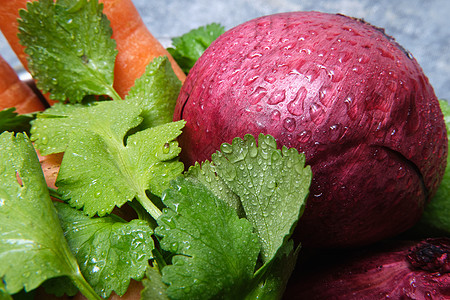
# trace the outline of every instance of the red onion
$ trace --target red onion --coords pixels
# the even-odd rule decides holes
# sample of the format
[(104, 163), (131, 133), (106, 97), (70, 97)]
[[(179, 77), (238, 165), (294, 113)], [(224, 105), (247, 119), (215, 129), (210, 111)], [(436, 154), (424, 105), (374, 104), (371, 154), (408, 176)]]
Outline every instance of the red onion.
[(409, 228), (419, 219), (425, 204), (434, 194), (442, 178), (446, 164), (447, 150), (447, 138), (442, 113), (432, 87), (416, 60), (381, 29), (351, 17), (315, 12), (292, 12), (262, 17), (249, 21), (226, 32), (209, 47), (191, 70), (183, 86), (177, 103), (174, 120), (184, 119), (188, 122), (180, 139), (182, 160), (188, 165), (210, 158), (223, 142), (231, 142), (234, 137), (262, 133), (273, 135), (279, 146), (293, 147), (306, 154), (306, 163), (312, 166), (313, 180), (305, 212), (300, 221), (294, 236), (306, 246), (317, 247), (343, 247), (367, 244), (399, 234)]
[(423, 240), (419, 242), (411, 241), (397, 241), (385, 242), (366, 249), (331, 255), (330, 257), (316, 256), (299, 265), (288, 286), (284, 299), (359, 299), (450, 299), (450, 238), (434, 238)]

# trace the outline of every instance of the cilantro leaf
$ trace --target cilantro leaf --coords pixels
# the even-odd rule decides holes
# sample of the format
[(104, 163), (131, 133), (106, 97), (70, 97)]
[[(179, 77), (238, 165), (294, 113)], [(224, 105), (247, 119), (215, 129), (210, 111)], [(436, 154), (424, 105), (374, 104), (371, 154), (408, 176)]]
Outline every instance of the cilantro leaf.
[(121, 98), (113, 89), (114, 67), (115, 58), (117, 53), (115, 41), (111, 38), (112, 32), (107, 17), (102, 13), (103, 5), (98, 3), (98, 0), (90, 0), (79, 1), (74, 5), (68, 1), (39, 0), (27, 3), (27, 10), (20, 10), (19, 29), (19, 37), (22, 44), (26, 47), (25, 52), (29, 55), (28, 66), (32, 75), (37, 81), (37, 87), (45, 93), (49, 92), (51, 99), (63, 101), (68, 99), (72, 102), (79, 102), (87, 95), (108, 95), (116, 100)]
[(223, 178), (219, 177), (215, 172), (215, 166), (208, 161), (205, 161), (200, 165), (197, 161), (195, 165), (190, 167), (185, 175), (186, 179), (190, 180), (199, 181), (212, 192), (215, 196), (224, 201), (230, 206), (234, 208), (238, 214), (239, 217), (245, 217), (245, 212), (243, 208), (239, 197), (230, 189), (226, 183)]
[(47, 279), (65, 275), (76, 281), (83, 281), (75, 258), (70, 250), (62, 232), (56, 212), (48, 193), (47, 186), (35, 151), (27, 136), (19, 132), (15, 137), (12, 133), (4, 132), (0, 137), (0, 175), (2, 179), (0, 186), (0, 277), (4, 282), (8, 293), (13, 294), (23, 289), (30, 291), (37, 287)]
[(140, 129), (144, 129), (171, 122), (173, 118), (173, 114), (177, 98), (181, 88), (181, 82), (175, 74), (167, 57), (156, 57), (147, 67), (144, 74), (135, 81), (135, 85), (131, 89), (124, 100), (132, 102), (144, 109), (141, 114), (143, 121), (139, 127)]
[(62, 297), (66, 295), (70, 297), (75, 296), (79, 291), (78, 289), (67, 276), (60, 276), (62, 277), (57, 277), (49, 279), (42, 284), (42, 286), (47, 294), (54, 295), (57, 297)]
[(296, 149), (283, 146), (281, 150), (277, 149), (276, 141), (272, 136), (260, 134), (258, 138), (259, 143), (257, 147), (254, 136), (246, 135), (243, 139), (235, 138), (231, 144), (223, 143), (220, 151), (212, 154), (212, 161), (219, 177), (223, 178), (232, 191), (239, 196), (247, 218), (257, 230), (262, 248), (261, 254), (265, 263), (270, 261), (290, 235), (304, 208), (306, 199), (309, 193), (309, 186), (312, 176), (309, 166), (305, 167), (305, 158), (303, 154), (299, 154)]
[(239, 219), (234, 209), (218, 198), (200, 183), (195, 183), (180, 177), (172, 182), (173, 188), (165, 191), (162, 199), (168, 208), (163, 210), (163, 214), (158, 220), (159, 227), (156, 228), (155, 233), (162, 237), (160, 244), (162, 248), (175, 254), (172, 259), (172, 265), (167, 265), (162, 269), (163, 281), (168, 284), (167, 293), (171, 299), (209, 299), (220, 295), (226, 298), (235, 299), (241, 297), (253, 275), (260, 249), (257, 237), (250, 223), (245, 219)]
[(30, 122), (32, 120), (35, 118), (35, 114), (19, 114), (15, 112), (15, 108), (8, 108), (0, 111), (0, 133), (5, 131), (18, 132), (26, 132), (28, 133), (31, 127)]
[(160, 213), (145, 194), (147, 190), (159, 197), (163, 190), (169, 187), (169, 181), (182, 173), (184, 165), (176, 159), (180, 151), (178, 144), (174, 139), (180, 134), (185, 121), (169, 123), (137, 132), (127, 137), (127, 133), (141, 123), (141, 108), (126, 101), (105, 101), (95, 103), (90, 106), (78, 105), (56, 105), (39, 115), (33, 124), (32, 137), (41, 153), (46, 154), (65, 151), (56, 183), (59, 192), (73, 207), (82, 208), (90, 216), (97, 214), (102, 216), (111, 212), (115, 206), (119, 207), (136, 197), (139, 201), (156, 220)]
[(64, 232), (70, 247), (78, 261), (83, 275), (98, 294), (105, 298), (113, 291), (122, 296), (127, 291), (131, 278), (138, 280), (142, 279), (148, 266), (148, 260), (152, 258), (152, 251), (154, 247), (152, 236), (153, 232), (145, 221), (135, 219), (127, 223), (115, 215), (99, 218), (91, 218), (63, 203), (55, 203), (62, 225)]
[(172, 39), (172, 43), (174, 47), (167, 48), (168, 52), (172, 55), (184, 72), (188, 73), (198, 59), (210, 45), (214, 41), (222, 34), (224, 33), (224, 27), (216, 23), (213, 23), (194, 29), (183, 35)]
[(97, 102), (87, 105), (80, 104), (68, 105), (57, 103), (43, 112), (37, 115), (37, 117), (32, 123), (31, 133), (32, 133), (31, 139), (39, 150), (42, 155), (64, 152), (73, 136), (77, 137), (82, 132), (94, 132), (100, 135), (110, 136), (121, 142), (126, 133), (132, 128), (136, 127), (143, 120), (139, 116), (141, 110), (122, 101), (105, 101), (101, 102)]
[[(177, 160), (172, 160), (179, 154), (180, 149), (174, 139), (181, 133), (180, 129), (184, 126), (184, 121), (175, 123), (170, 123), (138, 132), (128, 138), (128, 143), (126, 147), (121, 142), (108, 140), (99, 135), (86, 132), (77, 136), (77, 142), (70, 143), (63, 159), (56, 183), (59, 191), (70, 204), (78, 208), (84, 207), (84, 212), (92, 217), (96, 212), (100, 216), (110, 213), (115, 206), (119, 207), (136, 197), (144, 207), (148, 206), (146, 193), (148, 189), (154, 194), (160, 196), (163, 190), (168, 187), (169, 181), (182, 173), (183, 169), (183, 164)], [(148, 212), (156, 219), (159, 214), (148, 207)]]
[(167, 287), (162, 280), (162, 277), (158, 270), (152, 267), (148, 267), (146, 273), (146, 277), (142, 281), (144, 288), (141, 293), (141, 300), (170, 300), (166, 293)]
[(291, 239), (287, 243), (283, 244), (271, 262), (263, 266), (255, 277), (254, 286), (245, 299), (281, 299), (286, 288), (289, 279), (295, 267), (300, 248), (294, 249), (294, 245)]

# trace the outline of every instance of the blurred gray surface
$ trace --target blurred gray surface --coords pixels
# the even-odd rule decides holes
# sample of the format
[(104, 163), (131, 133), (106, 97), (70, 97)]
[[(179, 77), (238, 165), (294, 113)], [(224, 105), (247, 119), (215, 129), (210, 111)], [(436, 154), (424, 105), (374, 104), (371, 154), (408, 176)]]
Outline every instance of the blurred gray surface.
[[(450, 27), (447, 19), (450, 15), (450, 0), (444, 0), (289, 0), (229, 0), (225, 1), (199, 0), (134, 0), (135, 5), (140, 12), (147, 26), (154, 35), (162, 40), (163, 44), (170, 42), (170, 37), (178, 36), (194, 28), (214, 22), (220, 23), (228, 29), (250, 19), (264, 15), (281, 12), (303, 10), (312, 10), (335, 13), (340, 13), (355, 17), (362, 18), (376, 26), (385, 28), (386, 33), (394, 37), (405, 48), (411, 52), (421, 65), (433, 86), (438, 97), (450, 100)], [(20, 64), (2, 36), (0, 36), (0, 53), (13, 66), (19, 68)]]

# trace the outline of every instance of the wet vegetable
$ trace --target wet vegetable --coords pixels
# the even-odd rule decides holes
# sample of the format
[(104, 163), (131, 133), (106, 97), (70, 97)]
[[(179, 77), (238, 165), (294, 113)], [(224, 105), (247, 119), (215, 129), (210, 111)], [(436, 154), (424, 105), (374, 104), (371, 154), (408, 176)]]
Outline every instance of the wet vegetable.
[(279, 144), (293, 147), (306, 154), (306, 163), (312, 166), (313, 181), (305, 212), (297, 227), (296, 237), (307, 247), (343, 247), (367, 244), (395, 235), (408, 229), (419, 219), (425, 203), (433, 196), (442, 178), (446, 164), (447, 140), (444, 119), (432, 87), (415, 59), (381, 29), (350, 17), (314, 12), (292, 12), (257, 18), (231, 29), (219, 37), (205, 52), (190, 71), (177, 102), (174, 118), (188, 121), (180, 140), (182, 160), (188, 165), (207, 159), (221, 144), (248, 133), (255, 135), (262, 133), (273, 135)]
[(327, 256), (323, 254), (314, 257), (299, 267), (296, 275), (292, 278), (284, 299), (450, 299), (450, 238), (437, 238), (435, 239), (426, 239), (418, 242), (410, 241), (397, 241), (385, 242), (369, 248), (345, 253), (336, 253)]

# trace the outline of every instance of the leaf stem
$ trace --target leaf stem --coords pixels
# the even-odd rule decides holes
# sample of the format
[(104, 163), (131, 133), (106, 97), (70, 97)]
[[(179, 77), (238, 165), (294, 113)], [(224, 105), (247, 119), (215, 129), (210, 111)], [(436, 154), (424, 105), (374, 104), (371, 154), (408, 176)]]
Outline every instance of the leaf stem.
[(122, 98), (112, 86), (108, 86), (110, 91), (109, 95), (112, 99), (113, 100), (117, 101), (118, 100), (122, 100)]
[(57, 189), (52, 188), (48, 187), (48, 189), (50, 196), (54, 198), (59, 200), (64, 201), (64, 200), (61, 195), (57, 190)]
[(91, 285), (89, 285), (81, 273), (82, 272), (78, 272), (76, 275), (71, 277), (75, 285), (85, 297), (89, 300), (102, 300), (102, 299), (94, 290)]
[(149, 199), (145, 193), (145, 192), (138, 194), (136, 198), (138, 201), (155, 220), (156, 220), (160, 217), (162, 213), (156, 205)]

